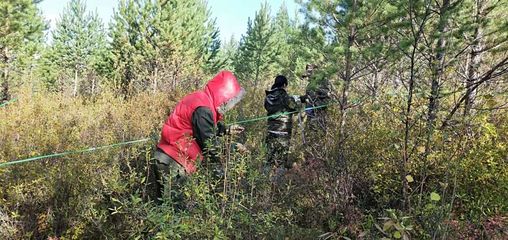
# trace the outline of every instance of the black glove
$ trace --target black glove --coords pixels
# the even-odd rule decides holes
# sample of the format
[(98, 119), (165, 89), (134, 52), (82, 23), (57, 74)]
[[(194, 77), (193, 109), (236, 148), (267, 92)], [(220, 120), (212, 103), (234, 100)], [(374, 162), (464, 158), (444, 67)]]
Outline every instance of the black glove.
[(223, 136), (229, 134), (228, 131), (228, 127), (226, 126), (224, 122), (220, 121), (218, 122), (217, 123), (217, 134), (215, 135), (219, 136)]
[(303, 95), (298, 98), (300, 98), (300, 102), (302, 103), (305, 103), (308, 98), (308, 96), (307, 95)]

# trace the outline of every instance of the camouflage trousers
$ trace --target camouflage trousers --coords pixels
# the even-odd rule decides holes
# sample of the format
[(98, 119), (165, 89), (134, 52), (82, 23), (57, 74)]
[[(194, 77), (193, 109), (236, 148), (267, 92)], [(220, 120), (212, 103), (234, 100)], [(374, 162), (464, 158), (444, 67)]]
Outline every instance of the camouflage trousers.
[(153, 181), (154, 188), (153, 199), (157, 204), (161, 204), (164, 200), (170, 200), (176, 210), (180, 210), (184, 209), (184, 200), (183, 187), (187, 179), (185, 169), (174, 160), (157, 148), (154, 154), (154, 157), (152, 161), (152, 171), (154, 175), (154, 183)]
[(268, 165), (276, 168), (281, 167), (290, 168), (291, 164), (288, 159), (290, 143), (290, 136), (282, 136), (270, 133), (269, 132), (265, 140), (267, 148), (267, 163)]
[(263, 169), (263, 174), (269, 178), (270, 182), (276, 186), (280, 185), (282, 181), (287, 170), (291, 168), (292, 164), (289, 162), (289, 158), (290, 136), (284, 136), (268, 133), (265, 141), (267, 149), (267, 160)]

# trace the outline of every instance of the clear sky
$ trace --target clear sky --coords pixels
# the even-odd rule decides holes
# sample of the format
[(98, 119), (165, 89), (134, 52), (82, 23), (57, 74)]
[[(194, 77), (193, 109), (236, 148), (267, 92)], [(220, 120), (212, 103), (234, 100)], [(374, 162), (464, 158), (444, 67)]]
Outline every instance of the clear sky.
[[(235, 39), (239, 39), (241, 35), (245, 33), (247, 25), (248, 17), (253, 18), (255, 13), (260, 7), (265, 0), (208, 0), (208, 5), (211, 10), (213, 18), (216, 18), (216, 22), (221, 34), (221, 39), (228, 40), (233, 34)], [(39, 6), (46, 20), (50, 22), (51, 27), (55, 27), (55, 22), (59, 17), (63, 9), (70, 0), (44, 0)], [(118, 0), (86, 0), (87, 9), (93, 11), (97, 11), (105, 24), (108, 24), (113, 13), (113, 9), (117, 7)], [(292, 0), (267, 0), (272, 10), (271, 14), (274, 15), (279, 9), (284, 1), (292, 18), (298, 10), (298, 5)]]

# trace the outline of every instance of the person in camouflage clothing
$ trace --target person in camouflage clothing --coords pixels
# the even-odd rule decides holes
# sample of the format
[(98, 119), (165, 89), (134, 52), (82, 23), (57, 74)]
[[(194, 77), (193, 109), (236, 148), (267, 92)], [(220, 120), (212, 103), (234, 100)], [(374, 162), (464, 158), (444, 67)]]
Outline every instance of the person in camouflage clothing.
[[(326, 147), (326, 135), (329, 127), (327, 121), (328, 116), (327, 106), (331, 103), (331, 99), (330, 95), (331, 91), (331, 87), (329, 81), (324, 76), (316, 73), (317, 66), (313, 65), (307, 65), (306, 71), (302, 78), (308, 82), (306, 89), (307, 98), (306, 107), (306, 115), (305, 124), (303, 132), (304, 152), (305, 164), (310, 164), (310, 163), (320, 159), (326, 159), (326, 155), (324, 150), (322, 149)], [(308, 109), (314, 107), (320, 107), (315, 109)]]
[(286, 170), (291, 168), (291, 164), (288, 160), (288, 156), (293, 123), (292, 122), (293, 114), (282, 114), (283, 113), (294, 111), (298, 109), (302, 102), (305, 102), (306, 96), (290, 96), (286, 91), (288, 84), (287, 77), (280, 75), (275, 78), (275, 81), (270, 90), (266, 90), (266, 96), (264, 104), (268, 116), (281, 114), (277, 116), (268, 118), (267, 123), (267, 134), (265, 142), (268, 150), (267, 157), (267, 164), (265, 171), (274, 169), (279, 170)]
[(321, 107), (329, 104), (331, 100), (330, 93), (331, 91), (329, 82), (326, 78), (319, 76), (315, 72), (317, 66), (312, 64), (306, 65), (306, 71), (302, 78), (306, 79), (309, 82), (306, 88), (306, 92), (307, 98), (306, 108), (318, 107), (320, 108), (306, 110), (307, 120), (307, 128), (315, 131), (319, 129), (326, 129), (326, 107)]
[(316, 128), (326, 129), (326, 112), (327, 106), (330, 102), (331, 98), (330, 97), (330, 85), (328, 80), (322, 79), (317, 86), (310, 86), (306, 89), (306, 93), (308, 97), (308, 102), (307, 100), (306, 108), (318, 107), (320, 108), (306, 110), (306, 114), (308, 118), (308, 124), (311, 129)]

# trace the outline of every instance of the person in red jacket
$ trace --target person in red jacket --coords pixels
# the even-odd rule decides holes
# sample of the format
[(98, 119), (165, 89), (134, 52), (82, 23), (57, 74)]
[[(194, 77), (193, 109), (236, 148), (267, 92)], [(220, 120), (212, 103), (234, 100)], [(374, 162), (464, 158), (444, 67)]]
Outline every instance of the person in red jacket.
[[(235, 76), (229, 71), (222, 71), (206, 84), (203, 90), (197, 91), (186, 96), (178, 103), (163, 125), (161, 137), (154, 154), (155, 161), (156, 189), (158, 202), (162, 197), (165, 182), (164, 179), (168, 180), (166, 185), (170, 189), (174, 204), (181, 203), (182, 197), (179, 189), (185, 180), (186, 176), (195, 172), (197, 161), (203, 160), (203, 155), (207, 155), (207, 159), (216, 160), (218, 155), (217, 144), (218, 144), (217, 137), (227, 132), (222, 120), (223, 114), (232, 108), (243, 98), (245, 91), (240, 85)], [(244, 129), (238, 126), (227, 129), (232, 132), (238, 132)]]

